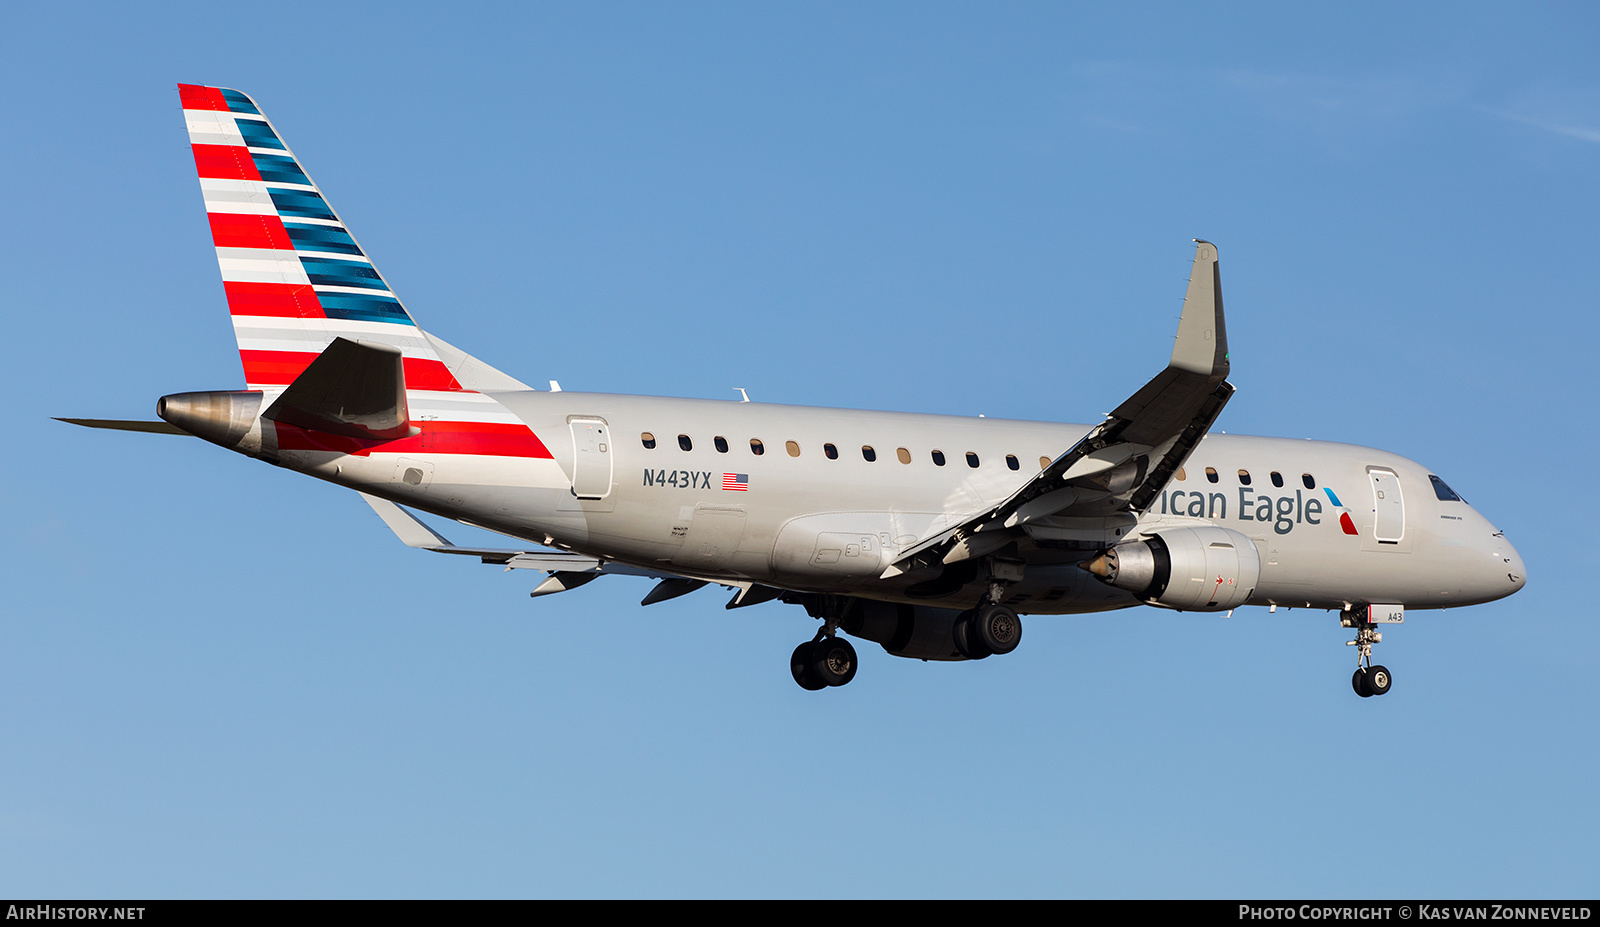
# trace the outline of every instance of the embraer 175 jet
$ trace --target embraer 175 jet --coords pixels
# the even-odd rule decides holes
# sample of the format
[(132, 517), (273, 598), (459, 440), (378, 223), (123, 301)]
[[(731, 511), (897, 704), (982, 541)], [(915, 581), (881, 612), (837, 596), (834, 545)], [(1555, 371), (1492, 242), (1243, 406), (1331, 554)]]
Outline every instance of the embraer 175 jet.
[[(1352, 686), (1362, 697), (1387, 693), (1391, 674), (1370, 659), (1380, 624), (1402, 622), (1405, 610), (1463, 606), (1506, 597), (1525, 585), (1524, 565), (1506, 537), (1427, 468), (1392, 453), (1337, 443), (1207, 434), (1232, 394), (1216, 248), (1199, 241), (1170, 363), (1097, 425), (1074, 425), (602, 394), (533, 389), (420, 328), (252, 99), (236, 90), (180, 84), (181, 100), (247, 383), (245, 390), (178, 393), (158, 400), (159, 423), (68, 419), (82, 425), (194, 435), (233, 451), (357, 490), (407, 545), (548, 574), (531, 595), (565, 592), (608, 573), (657, 579), (641, 604), (651, 605), (715, 583), (735, 590), (728, 609), (774, 600), (802, 606), (822, 627), (790, 657), (794, 680), (811, 691), (850, 682), (859, 662), (844, 632), (899, 656), (931, 660), (981, 659), (1015, 650), (1021, 639), (1020, 614), (1090, 613), (1141, 605), (1220, 613), (1245, 605), (1337, 609), (1358, 651)], [(524, 546), (485, 550), (452, 545), (401, 505), (508, 535)]]

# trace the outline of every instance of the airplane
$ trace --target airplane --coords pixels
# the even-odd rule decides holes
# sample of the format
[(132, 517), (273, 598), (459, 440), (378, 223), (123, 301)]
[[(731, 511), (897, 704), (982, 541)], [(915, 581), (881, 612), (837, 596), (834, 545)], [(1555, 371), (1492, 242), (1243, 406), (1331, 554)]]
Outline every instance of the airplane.
[[(1169, 364), (1097, 424), (1065, 424), (688, 399), (533, 389), (419, 326), (252, 98), (237, 90), (182, 84), (179, 92), (246, 380), (245, 389), (179, 393), (159, 398), (156, 421), (61, 419), (90, 427), (190, 435), (256, 459), (356, 490), (407, 546), (545, 574), (532, 597), (567, 592), (609, 573), (655, 579), (641, 604), (652, 605), (715, 584), (734, 590), (727, 609), (777, 600), (800, 607), (821, 626), (791, 653), (790, 672), (801, 688), (814, 691), (850, 683), (860, 663), (849, 637), (876, 643), (892, 656), (941, 661), (978, 660), (1016, 650), (1024, 615), (1083, 614), (1143, 605), (1214, 614), (1252, 606), (1337, 610), (1357, 655), (1351, 688), (1363, 698), (1388, 693), (1393, 676), (1371, 658), (1382, 625), (1403, 623), (1406, 611), (1465, 606), (1500, 599), (1525, 586), (1524, 564), (1509, 540), (1430, 469), (1393, 453), (1340, 443), (1210, 433), (1232, 393), (1217, 248), (1199, 239)], [(495, 531), (517, 542), (505, 549), (455, 546), (409, 510)]]

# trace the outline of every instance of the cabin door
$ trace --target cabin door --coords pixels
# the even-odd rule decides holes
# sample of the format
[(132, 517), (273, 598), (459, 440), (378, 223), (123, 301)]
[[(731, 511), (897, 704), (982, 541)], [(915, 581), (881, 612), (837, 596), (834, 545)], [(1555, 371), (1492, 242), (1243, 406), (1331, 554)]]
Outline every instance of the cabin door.
[(574, 449), (573, 476), (573, 490), (577, 499), (601, 500), (610, 494), (613, 482), (612, 440), (607, 423), (598, 417), (569, 416), (569, 424)]
[(1374, 537), (1381, 544), (1398, 544), (1404, 535), (1405, 526), (1403, 497), (1399, 480), (1395, 472), (1385, 469), (1370, 468), (1368, 472), (1373, 491), (1375, 519)]

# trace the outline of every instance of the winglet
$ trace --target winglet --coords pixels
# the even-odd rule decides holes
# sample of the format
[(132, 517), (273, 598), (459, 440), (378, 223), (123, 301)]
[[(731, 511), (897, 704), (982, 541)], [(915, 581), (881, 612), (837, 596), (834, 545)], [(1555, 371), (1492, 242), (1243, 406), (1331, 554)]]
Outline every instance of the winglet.
[(1225, 378), (1230, 372), (1217, 249), (1212, 243), (1196, 239), (1197, 249), (1173, 351), (1169, 366), (1219, 380)]

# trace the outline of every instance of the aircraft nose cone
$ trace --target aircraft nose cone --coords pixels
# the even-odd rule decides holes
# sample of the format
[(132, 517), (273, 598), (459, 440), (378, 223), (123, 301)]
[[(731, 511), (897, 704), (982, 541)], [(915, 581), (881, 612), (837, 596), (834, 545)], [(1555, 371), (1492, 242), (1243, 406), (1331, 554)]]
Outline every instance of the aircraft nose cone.
[(1496, 598), (1507, 596), (1519, 591), (1526, 583), (1526, 571), (1523, 559), (1502, 532), (1491, 528), (1492, 532), (1488, 539), (1489, 543), (1485, 550), (1492, 558), (1492, 572), (1482, 577)]
[(1505, 562), (1507, 578), (1511, 586), (1511, 593), (1520, 590), (1526, 583), (1526, 573), (1524, 563), (1518, 552), (1507, 542), (1501, 556)]

